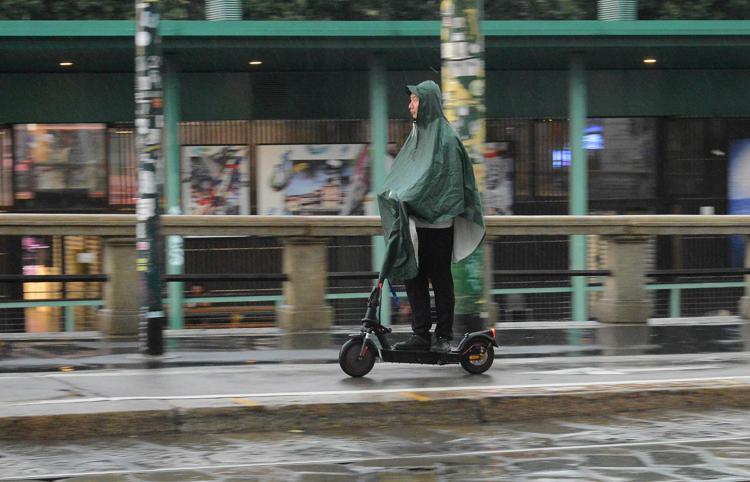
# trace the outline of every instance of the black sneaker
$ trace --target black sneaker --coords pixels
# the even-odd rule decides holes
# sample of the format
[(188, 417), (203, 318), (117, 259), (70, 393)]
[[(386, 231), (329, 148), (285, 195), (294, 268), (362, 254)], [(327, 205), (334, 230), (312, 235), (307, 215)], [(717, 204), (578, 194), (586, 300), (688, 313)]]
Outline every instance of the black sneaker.
[(451, 349), (450, 343), (448, 339), (440, 337), (436, 337), (432, 342), (430, 350), (434, 352), (445, 353), (449, 352)]
[(406, 341), (400, 342), (395, 344), (393, 348), (396, 350), (429, 350), (430, 346), (430, 341), (418, 335), (413, 334)]

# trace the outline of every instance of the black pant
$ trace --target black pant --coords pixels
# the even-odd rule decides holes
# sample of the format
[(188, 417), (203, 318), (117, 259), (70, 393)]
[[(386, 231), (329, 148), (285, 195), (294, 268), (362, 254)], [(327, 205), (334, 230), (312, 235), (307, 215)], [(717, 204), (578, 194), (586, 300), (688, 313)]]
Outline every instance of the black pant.
[(412, 329), (414, 333), (429, 340), (432, 323), (430, 305), (429, 282), (431, 282), (435, 296), (437, 317), (436, 336), (450, 340), (452, 336), (452, 329), (455, 303), (453, 281), (451, 269), (453, 246), (453, 227), (441, 229), (417, 228), (418, 242), (418, 255), (419, 271), (416, 277), (405, 281), (405, 285), (412, 312)]

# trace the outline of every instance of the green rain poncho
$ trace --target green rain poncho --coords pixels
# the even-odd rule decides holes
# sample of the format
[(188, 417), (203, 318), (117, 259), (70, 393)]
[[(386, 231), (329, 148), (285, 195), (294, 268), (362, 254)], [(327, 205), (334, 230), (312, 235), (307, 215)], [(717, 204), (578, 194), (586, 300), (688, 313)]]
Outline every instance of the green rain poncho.
[(417, 118), (411, 133), (395, 159), (382, 189), (377, 195), (386, 246), (386, 251), (379, 278), (398, 282), (416, 277), (418, 273), (418, 248), (415, 221), (430, 224), (439, 224), (453, 220), (454, 232), (453, 262), (458, 262), (473, 253), (484, 237), (485, 232), (480, 195), (477, 189), (471, 161), (460, 139), (443, 114), (440, 89), (434, 81), (426, 81), (414, 86), (408, 86), (409, 91), (419, 97), (419, 104)]

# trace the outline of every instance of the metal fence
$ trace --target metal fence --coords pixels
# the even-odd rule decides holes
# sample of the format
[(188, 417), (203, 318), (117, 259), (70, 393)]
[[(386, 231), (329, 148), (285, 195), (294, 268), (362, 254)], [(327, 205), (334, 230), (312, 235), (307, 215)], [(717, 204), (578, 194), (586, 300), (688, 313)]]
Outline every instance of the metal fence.
[[(282, 263), (285, 236), (249, 236), (215, 237), (217, 228), (205, 236), (185, 238), (184, 306), (186, 327), (211, 328), (275, 326), (277, 306), (284, 301)], [(89, 331), (97, 329), (97, 310), (104, 305), (101, 288), (105, 278), (101, 271), (101, 240), (98, 236), (84, 237), (70, 235), (71, 227), (56, 235), (49, 234), (56, 227), (44, 226), (36, 231), (51, 241), (48, 255), (42, 256), (46, 271), (23, 275), (23, 262), (4, 261), (0, 275), (0, 330), (7, 332)], [(545, 217), (488, 217), (491, 232), (513, 231), (506, 235), (489, 237), (485, 245), (492, 255), (494, 273), (489, 289), (498, 321), (563, 321), (571, 318), (571, 296), (570, 275), (566, 274), (568, 245), (567, 236), (559, 233), (575, 230), (575, 226), (563, 229), (557, 220), (547, 228), (549, 235), (537, 234), (545, 225)], [(689, 222), (683, 234), (672, 234), (681, 230), (674, 226), (658, 237), (668, 241), (671, 246), (686, 246), (697, 243), (714, 247), (711, 261), (689, 259), (690, 249), (682, 249), (678, 272), (661, 269), (656, 250), (645, 250), (649, 259), (646, 291), (653, 301), (652, 317), (738, 315), (738, 300), (745, 294), (744, 274), (731, 265), (737, 246), (728, 234), (691, 234)], [(383, 239), (361, 234), (362, 230), (351, 228), (352, 236), (328, 236), (328, 284), (326, 302), (334, 308), (334, 324), (349, 325), (359, 323), (373, 280), (372, 243)], [(589, 270), (607, 270), (606, 253), (599, 251), (597, 234), (589, 234)], [(25, 249), (21, 236), (0, 236), (1, 260), (16, 248)], [(587, 276), (590, 300), (600, 296), (606, 276)], [(409, 323), (408, 305), (402, 287), (397, 286), (404, 309), (392, 314), (392, 323)], [(535, 220), (527, 234), (515, 234), (524, 230), (513, 224), (513, 218)], [(712, 218), (721, 223), (720, 217), (681, 216), (672, 218), (703, 220)], [(742, 232), (747, 227), (736, 223), (721, 229)], [(376, 220), (364, 218), (370, 231), (377, 232)], [(627, 224), (613, 225), (606, 229), (628, 231)], [(199, 222), (186, 230), (194, 233), (201, 230)], [(77, 261), (85, 261), (86, 271), (75, 265)], [(245, 274), (234, 280), (226, 273)], [(26, 226), (23, 233), (33, 233), (35, 228)], [(658, 245), (655, 233), (649, 246)], [(660, 218), (644, 215), (643, 220)], [(674, 257), (674, 251), (666, 251), (667, 255)], [(348, 229), (342, 225), (338, 234)], [(294, 223), (301, 227), (304, 219)], [(121, 219), (130, 216), (109, 216)], [(651, 226), (652, 233), (660, 228)]]

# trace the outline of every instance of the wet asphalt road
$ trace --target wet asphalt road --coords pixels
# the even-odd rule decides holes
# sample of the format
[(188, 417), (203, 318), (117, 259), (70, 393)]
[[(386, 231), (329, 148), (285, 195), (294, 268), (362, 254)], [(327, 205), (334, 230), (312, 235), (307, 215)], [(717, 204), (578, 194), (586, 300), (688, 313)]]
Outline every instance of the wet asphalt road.
[(334, 399), (346, 394), (452, 389), (464, 387), (482, 389), (524, 387), (556, 388), (581, 384), (655, 383), (678, 380), (711, 380), (725, 378), (750, 379), (750, 366), (745, 353), (735, 355), (698, 355), (671, 357), (598, 357), (595, 363), (579, 358), (566, 360), (538, 359), (511, 365), (499, 359), (485, 375), (470, 375), (458, 366), (436, 366), (377, 363), (368, 377), (352, 378), (343, 373), (337, 364), (289, 364), (123, 370), (95, 370), (63, 372), (0, 374), (0, 404), (11, 403), (18, 404), (56, 401), (57, 405), (78, 404), (86, 400), (113, 399), (123, 402), (140, 398), (164, 399), (197, 398), (257, 397), (264, 400), (286, 395)]
[(53, 480), (83, 482), (160, 481), (164, 482), (269, 480), (274, 481), (386, 481), (405, 480), (428, 481), (634, 481), (750, 481), (750, 412), (726, 409), (701, 412), (667, 411), (478, 426), (433, 426), (428, 413), (415, 427), (327, 432), (294, 431), (281, 433), (186, 435), (91, 439), (48, 443), (0, 443), (0, 480)]
[[(287, 432), (188, 434), (93, 438), (52, 442), (30, 441), (0, 441), (0, 480), (60, 480), (80, 482), (161, 481), (165, 482), (266, 480), (293, 481), (491, 480), (510, 481), (750, 481), (750, 411), (721, 408), (703, 412), (671, 411), (608, 415), (605, 405), (591, 417), (484, 425), (434, 425), (428, 412), (408, 427), (315, 431), (303, 427)], [(349, 392), (394, 390), (409, 396), (444, 387), (500, 387), (543, 385), (553, 391), (564, 385), (610, 384), (688, 379), (747, 378), (750, 374), (745, 356), (643, 357), (585, 360), (551, 360), (498, 364), (483, 376), (468, 376), (460, 368), (378, 364), (367, 379), (350, 379), (335, 364), (271, 365), (177, 368), (150, 370), (120, 370), (0, 375), (0, 403), (22, 409), (25, 402), (56, 401), (46, 407), (56, 410), (68, 401), (74, 403), (88, 397), (125, 397), (120, 403), (128, 405), (128, 397), (151, 396), (158, 397), (247, 395), (241, 402), (274, 398), (274, 394), (293, 393), (335, 398)]]

